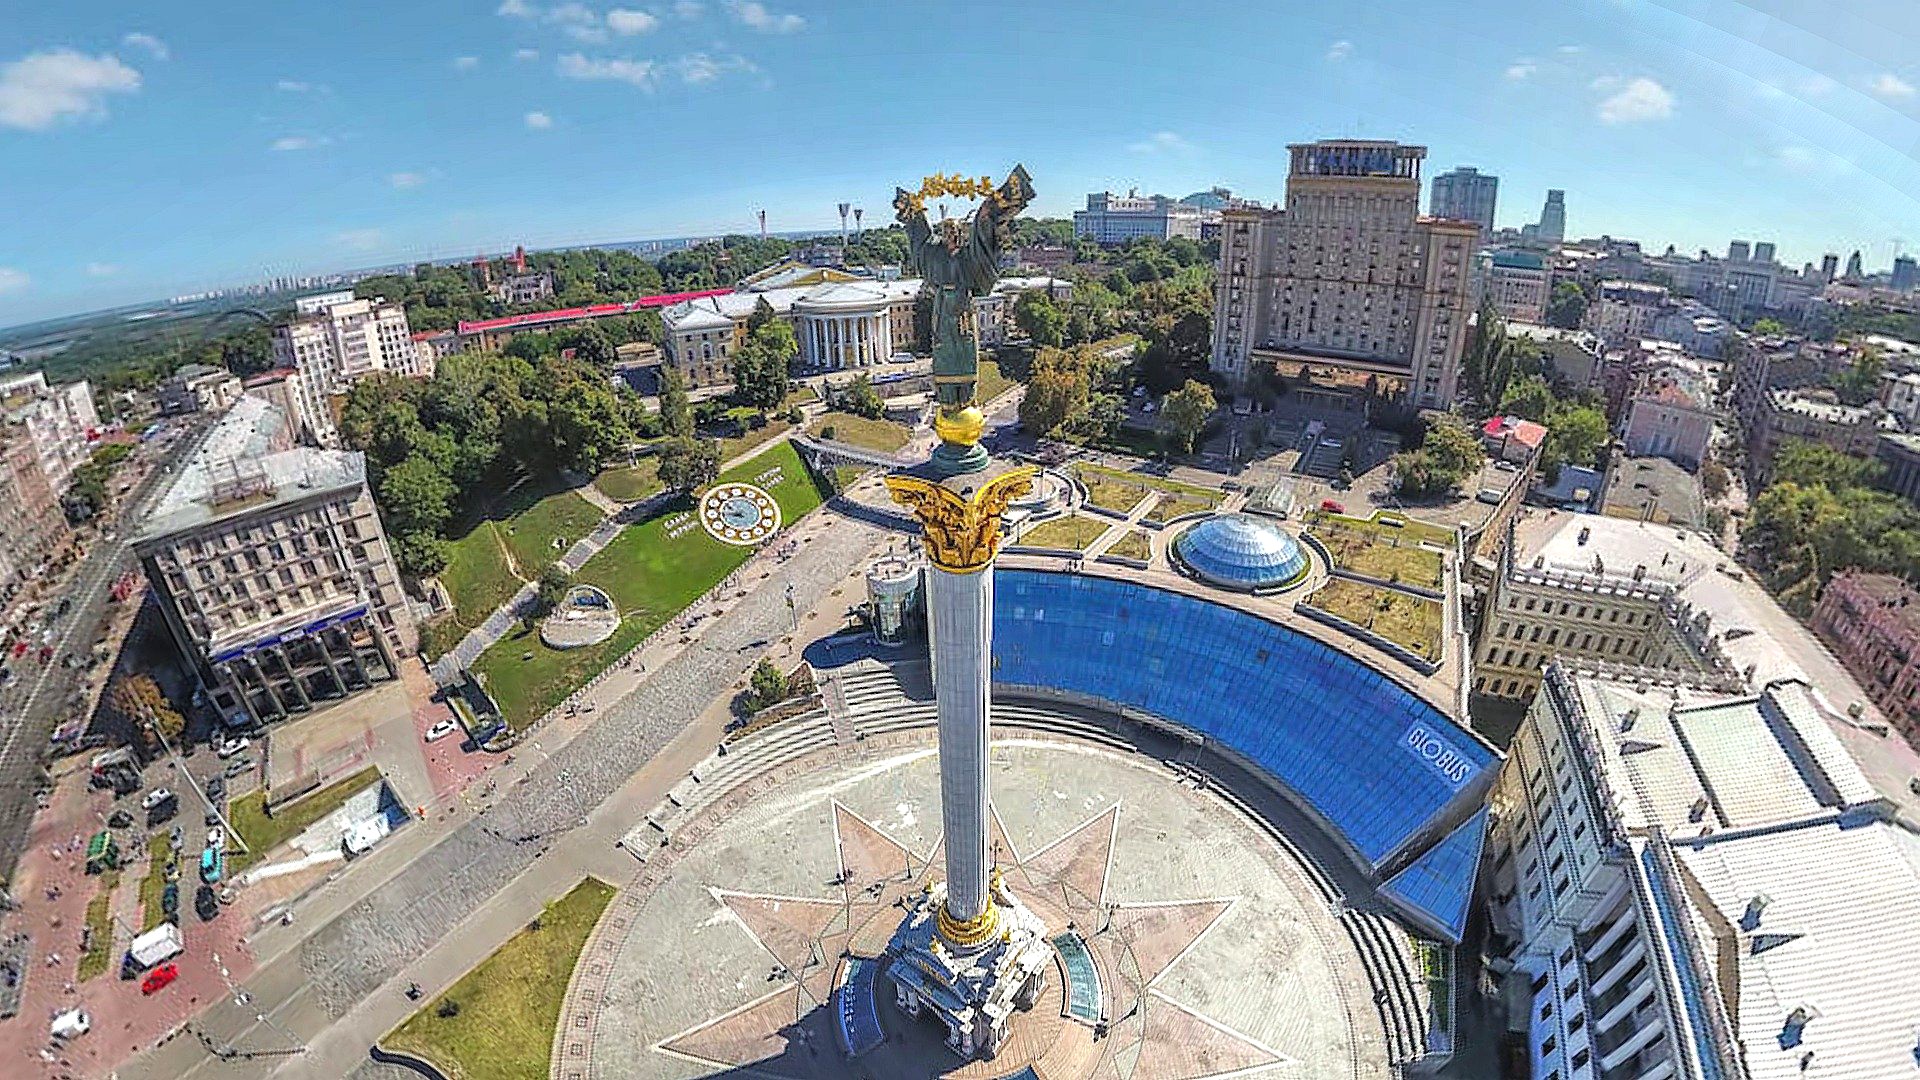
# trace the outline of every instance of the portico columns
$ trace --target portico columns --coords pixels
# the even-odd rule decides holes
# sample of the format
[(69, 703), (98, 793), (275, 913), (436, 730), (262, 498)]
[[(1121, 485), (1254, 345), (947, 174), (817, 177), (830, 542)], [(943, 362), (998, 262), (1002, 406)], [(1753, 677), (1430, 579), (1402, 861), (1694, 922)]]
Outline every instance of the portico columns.
[(348, 696), (349, 690), (330, 649), (327, 647), (325, 639), (327, 633), (323, 630), (312, 635), (311, 639), (319, 650), (327, 667), (334, 684), (335, 691), (342, 697)]
[(290, 712), (272, 686), (271, 682), (257, 656), (251, 654), (243, 658), (251, 668), (255, 677), (273, 705), (276, 712), (282, 718), (289, 716)]
[(273, 650), (286, 674), (299, 701), (303, 710), (311, 710), (312, 703), (299, 675), (293, 667), (285, 645), (276, 645)]
[(251, 695), (241, 678), (234, 670), (230, 662), (222, 662), (215, 665), (215, 670), (230, 691), (239, 700), (248, 716), (255, 726), (261, 726), (264, 722), (255, 704), (251, 699)]

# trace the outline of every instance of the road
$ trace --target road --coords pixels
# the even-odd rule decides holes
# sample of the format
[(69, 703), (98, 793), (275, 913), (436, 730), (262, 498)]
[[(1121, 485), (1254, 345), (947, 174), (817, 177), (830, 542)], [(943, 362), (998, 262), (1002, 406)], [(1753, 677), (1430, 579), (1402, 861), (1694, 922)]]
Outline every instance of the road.
[(201, 1016), (196, 1029), (214, 1046), (262, 1053), (289, 1046), (288, 1033), (312, 1044), (310, 1056), (221, 1060), (195, 1036), (175, 1038), (117, 1071), (122, 1080), (265, 1076), (277, 1066), (292, 1077), (337, 1077), (365, 1060), (365, 1051), (406, 1004), (394, 985), (410, 978), (429, 986), (481, 959), (548, 897), (566, 891), (582, 872), (631, 874), (636, 865), (612, 845), (691, 763), (712, 748), (712, 734), (699, 719), (735, 686), (758, 656), (790, 628), (785, 585), (790, 581), (800, 610), (852, 602), (829, 594), (845, 585), (887, 533), (861, 523), (834, 517), (764, 584), (726, 603), (724, 612), (704, 625), (694, 642), (656, 668), (624, 698), (597, 711), (592, 720), (478, 814), (408, 827), (389, 842), (399, 848), (425, 848), (402, 865), (376, 851), (368, 868), (304, 907), (294, 927), (269, 926), (252, 935), (260, 974), (247, 984), (248, 1004), (223, 1001)]
[(141, 520), (173, 474), (172, 467), (198, 442), (198, 428), (176, 441), (114, 508), (114, 519), (96, 535), (81, 564), (58, 594), (74, 601), (67, 614), (56, 620), (53, 660), (33, 666), (0, 691), (0, 716), (7, 719), (0, 737), (0, 879), (11, 879), (36, 808), (34, 798), (44, 779), (42, 760), (52, 733), (62, 719), (72, 692), (83, 683), (89, 670), (85, 665), (69, 669), (60, 661), (70, 654), (86, 655), (105, 623), (111, 585), (122, 572), (136, 568), (124, 538), (129, 526)]

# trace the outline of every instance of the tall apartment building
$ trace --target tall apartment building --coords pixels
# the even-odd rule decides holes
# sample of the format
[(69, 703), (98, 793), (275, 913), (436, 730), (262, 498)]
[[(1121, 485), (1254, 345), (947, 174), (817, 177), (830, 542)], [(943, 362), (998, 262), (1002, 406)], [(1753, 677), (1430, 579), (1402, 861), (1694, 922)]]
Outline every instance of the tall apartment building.
[(1836, 717), (1813, 682), (1775, 679), (1754, 692), (1678, 679), (1659, 671), (1563, 663), (1549, 668), (1544, 687), (1517, 734), (1492, 791), (1486, 882), (1496, 940), (1510, 943), (1511, 979), (1527, 1004), (1529, 1075), (1542, 1080), (1782, 1080), (1819, 1076), (1891, 1078), (1913, 1073), (1920, 1011), (1906, 991), (1920, 965), (1920, 843), (1834, 735)]
[(1089, 193), (1086, 197), (1086, 208), (1073, 213), (1074, 234), (1104, 245), (1114, 245), (1142, 237), (1165, 240), (1180, 237), (1196, 240), (1200, 238), (1204, 210), (1163, 195), (1142, 196), (1130, 190), (1125, 196), (1110, 192)]
[(89, 382), (49, 385), (43, 373), (35, 372), (0, 380), (0, 424), (11, 438), (25, 439), (39, 460), (40, 470), (56, 495), (64, 494), (71, 483), (73, 471), (88, 460), (99, 423)]
[(287, 416), (261, 397), (243, 396), (210, 432), (147, 518), (133, 543), (174, 643), (228, 723), (258, 725), (399, 676), (397, 658), (413, 654), (418, 634), (366, 482), (363, 454), (294, 445)]
[(1842, 277), (1843, 281), (1856, 282), (1864, 279), (1862, 252), (1856, 249), (1848, 257)]
[(1420, 217), (1420, 167), (1426, 148), (1385, 141), (1331, 140), (1292, 146), (1285, 207), (1225, 209), (1211, 368), (1235, 384), (1245, 384), (1256, 365), (1270, 364), (1290, 375), (1306, 368), (1357, 384), (1373, 378), (1417, 407), (1447, 408), (1453, 400), (1471, 311), (1471, 263), (1479, 232), (1474, 223)]
[(1538, 222), (1522, 226), (1522, 239), (1544, 245), (1556, 245), (1565, 241), (1565, 210), (1564, 191), (1560, 189), (1549, 189)]
[(1813, 615), (1813, 625), (1897, 729), (1914, 745), (1920, 748), (1920, 589), (1896, 576), (1849, 569), (1833, 576), (1823, 590)]
[(382, 372), (407, 377), (430, 377), (433, 372), (433, 353), (414, 344), (403, 305), (381, 299), (359, 299), (351, 292), (337, 292), (297, 298), (293, 320), (274, 331), (275, 363), (297, 371), (293, 386), (297, 420), (310, 439), (322, 447), (337, 448), (340, 440), (335, 421), (335, 399), (345, 395), (358, 380)]
[(1822, 258), (1819, 272), (1823, 281), (1831, 283), (1838, 277), (1839, 257), (1836, 253), (1825, 253)]
[(1905, 292), (1913, 290), (1920, 281), (1920, 266), (1912, 256), (1901, 256), (1894, 259), (1889, 284), (1891, 289), (1897, 292)]
[(1493, 232), (1499, 182), (1497, 176), (1481, 173), (1474, 167), (1463, 166), (1432, 177), (1429, 215), (1438, 218), (1472, 221), (1478, 224), (1483, 238)]
[(1772, 391), (1816, 386), (1852, 363), (1851, 351), (1845, 344), (1821, 343), (1797, 337), (1760, 338), (1739, 334), (1730, 350), (1734, 377), (1732, 400), (1735, 414), (1750, 435), (1759, 422), (1761, 412), (1766, 408)]
[(0, 431), (0, 642), (9, 642), (21, 626), (24, 600), (32, 594), (32, 584), (44, 574), (50, 560), (68, 541), (69, 532), (58, 494), (48, 482), (32, 444), (19, 434)]

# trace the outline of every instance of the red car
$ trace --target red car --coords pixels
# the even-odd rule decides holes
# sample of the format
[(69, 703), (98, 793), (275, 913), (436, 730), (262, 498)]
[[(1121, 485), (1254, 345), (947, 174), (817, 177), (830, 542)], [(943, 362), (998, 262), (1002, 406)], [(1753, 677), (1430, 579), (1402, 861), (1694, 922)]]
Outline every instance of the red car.
[(1321, 510), (1327, 512), (1338, 514), (1344, 514), (1344, 507), (1342, 503), (1332, 499), (1324, 499), (1321, 504)]
[(150, 971), (141, 983), (141, 991), (143, 995), (152, 995), (165, 987), (177, 979), (179, 973), (176, 963), (166, 963)]

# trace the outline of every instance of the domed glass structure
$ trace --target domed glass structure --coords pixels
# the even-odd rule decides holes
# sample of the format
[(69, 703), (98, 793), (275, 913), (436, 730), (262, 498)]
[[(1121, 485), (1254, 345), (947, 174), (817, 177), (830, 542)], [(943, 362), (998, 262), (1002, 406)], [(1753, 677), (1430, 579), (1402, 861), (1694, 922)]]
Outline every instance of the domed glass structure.
[(1179, 562), (1200, 577), (1222, 587), (1244, 591), (1266, 591), (1292, 585), (1307, 575), (1308, 559), (1294, 538), (1272, 523), (1250, 515), (1237, 513), (1215, 516), (1190, 527), (1174, 542), (1173, 551)]

